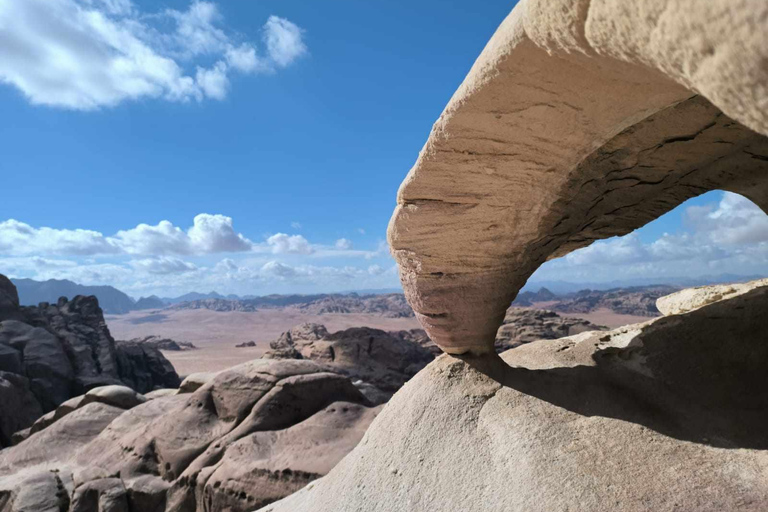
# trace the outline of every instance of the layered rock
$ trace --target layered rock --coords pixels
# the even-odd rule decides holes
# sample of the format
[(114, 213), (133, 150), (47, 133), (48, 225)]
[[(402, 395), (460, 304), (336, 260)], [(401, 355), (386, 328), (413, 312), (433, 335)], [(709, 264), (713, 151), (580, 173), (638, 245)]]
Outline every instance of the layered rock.
[(540, 510), (604, 511), (688, 510), (707, 511), (760, 511), (768, 508), (768, 431), (764, 428), (768, 412), (768, 326), (764, 318), (768, 303), (768, 287), (762, 286), (730, 299), (705, 305), (699, 309), (605, 332), (587, 332), (557, 340), (533, 342), (503, 353), (501, 357), (468, 357), (463, 361), (446, 355), (438, 358), (394, 396), (357, 448), (322, 480), (267, 508), (263, 512), (440, 510), (445, 511), (517, 511)]
[(157, 387), (178, 387), (179, 378), (172, 366), (157, 349), (133, 344), (117, 345), (108, 330), (101, 310), (95, 297), (76, 296), (71, 300), (61, 297), (56, 304), (42, 303), (37, 307), (19, 306), (15, 288), (4, 276), (0, 276), (0, 371), (3, 400), (8, 404), (14, 403), (19, 406), (4, 408), (0, 413), (0, 446), (6, 446), (16, 430), (28, 428), (42, 413), (52, 411), (70, 398), (81, 395), (94, 387), (126, 384), (140, 392), (147, 392)]
[(117, 343), (129, 343), (146, 345), (160, 350), (175, 351), (193, 350), (198, 348), (193, 343), (184, 341), (178, 341), (158, 335), (150, 335), (142, 337), (135, 338), (125, 341), (120, 341)]
[(454, 354), (492, 352), (495, 334), (517, 292), (539, 265), (603, 238), (627, 234), (692, 197), (716, 188), (744, 195), (765, 210), (768, 206), (768, 89), (767, 3), (761, 0), (728, 1), (660, 0), (626, 3), (603, 0), (521, 0), (503, 22), (436, 123), (418, 159), (399, 190), (398, 204), (389, 226), (388, 240), (398, 264), (406, 296), (430, 337), (445, 350)]
[(126, 388), (99, 388), (60, 407), (23, 442), (0, 452), (0, 511), (23, 512), (48, 503), (51, 509), (72, 512), (122, 511), (245, 512), (285, 496), (329, 471), (359, 440), (380, 409), (372, 407), (347, 377), (331, 372), (311, 361), (280, 360), (256, 360), (209, 377), (195, 392), (155, 396), (150, 401)]
[(330, 334), (323, 325), (307, 323), (296, 327), (284, 333), (276, 340), (270, 343), (271, 349), (262, 356), (267, 359), (306, 359), (318, 362), (333, 370), (353, 377), (358, 385), (374, 403), (383, 403), (409, 379), (430, 362), (434, 357), (432, 352), (418, 344), (387, 332), (366, 327), (352, 328)]

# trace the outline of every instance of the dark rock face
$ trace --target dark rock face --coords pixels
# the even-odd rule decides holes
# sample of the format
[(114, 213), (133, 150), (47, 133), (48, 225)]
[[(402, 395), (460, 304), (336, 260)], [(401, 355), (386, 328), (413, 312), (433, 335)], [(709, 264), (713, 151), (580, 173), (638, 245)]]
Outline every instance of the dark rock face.
[(141, 393), (146, 393), (158, 388), (178, 388), (181, 382), (179, 377), (172, 365), (154, 345), (127, 341), (118, 341), (117, 346), (117, 361), (119, 373), (122, 381), (131, 388)]
[(10, 428), (26, 429), (42, 413), (51, 411), (70, 398), (83, 394), (94, 387), (125, 384), (144, 392), (160, 387), (178, 387), (179, 378), (166, 358), (154, 347), (118, 346), (110, 334), (96, 297), (75, 296), (71, 301), (62, 297), (54, 304), (42, 303), (38, 306), (19, 306), (14, 286), (5, 276), (0, 276), (0, 372), (21, 376), (5, 387), (5, 394), (9, 396), (10, 389), (23, 388), (26, 392), (14, 391), (17, 402), (27, 404), (22, 409), (4, 408), (1, 413), (5, 418), (0, 424), (0, 439), (5, 447), (14, 433)]
[[(149, 400), (121, 387), (98, 388), (62, 407), (61, 413), (17, 445), (0, 452), (0, 511), (19, 512), (30, 510), (60, 510), (70, 512), (128, 511), (155, 512), (247, 512), (291, 493), (327, 472), (358, 443), (380, 409), (370, 405), (348, 378), (311, 361), (263, 360), (248, 362), (221, 373), (192, 393), (163, 396)], [(34, 508), (33, 503), (48, 503), (50, 508)]]
[[(265, 353), (263, 357), (269, 359), (310, 359), (356, 379), (356, 383), (371, 401), (378, 403), (385, 401), (407, 381), (434, 358), (434, 354), (419, 344), (381, 330), (363, 327), (329, 333), (323, 325), (308, 323), (296, 327), (282, 334), (280, 338), (270, 343), (271, 350)], [(367, 392), (367, 384), (376, 388)]]
[(37, 399), (30, 390), (29, 380), (25, 377), (16, 373), (0, 372), (0, 447), (10, 445), (12, 434), (29, 426), (43, 413), (42, 409)]
[(556, 339), (588, 331), (606, 330), (606, 327), (594, 324), (582, 319), (563, 317), (552, 311), (535, 309), (509, 308), (503, 323), (498, 332), (496, 338), (495, 347), (497, 352), (502, 352), (510, 348), (514, 348), (524, 344), (539, 340), (550, 339)]
[(150, 346), (160, 350), (178, 351), (198, 349), (192, 342), (178, 341), (160, 336), (152, 335), (143, 337), (130, 339), (126, 342), (118, 341), (119, 344), (126, 343), (135, 343)]

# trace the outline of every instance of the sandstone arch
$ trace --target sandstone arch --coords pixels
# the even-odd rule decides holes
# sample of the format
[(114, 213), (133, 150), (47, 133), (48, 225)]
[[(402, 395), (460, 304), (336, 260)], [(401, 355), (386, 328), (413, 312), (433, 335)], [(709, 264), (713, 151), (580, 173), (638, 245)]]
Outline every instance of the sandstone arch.
[(606, 237), (627, 234), (690, 198), (714, 188), (738, 192), (768, 212), (768, 4), (762, 0), (646, 0), (632, 3), (603, 0), (521, 0), (496, 32), (435, 125), (417, 161), (400, 188), (388, 235), (408, 299), (430, 336), (449, 354), (492, 352), (494, 336), (508, 306), (529, 276), (544, 262)]

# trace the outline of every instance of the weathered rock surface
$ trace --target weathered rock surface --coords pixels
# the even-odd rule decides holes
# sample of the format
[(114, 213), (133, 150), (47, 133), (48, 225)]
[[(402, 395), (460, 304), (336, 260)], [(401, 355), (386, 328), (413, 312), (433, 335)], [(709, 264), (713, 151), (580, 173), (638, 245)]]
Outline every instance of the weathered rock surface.
[(256, 360), (214, 375), (192, 393), (152, 397), (151, 401), (124, 387), (98, 388), (59, 407), (67, 410), (16, 446), (0, 451), (0, 512), (26, 512), (34, 500), (68, 512), (101, 512), (108, 509), (129, 512), (245, 512), (285, 496), (326, 473), (357, 443), (380, 408), (372, 408), (348, 378), (310, 361), (290, 360)]
[[(82, 395), (94, 387), (125, 384), (140, 392), (147, 392), (157, 387), (176, 387), (180, 384), (178, 376), (170, 363), (156, 348), (130, 343), (117, 345), (108, 330), (96, 298), (78, 296), (70, 300), (62, 297), (56, 304), (42, 303), (37, 307), (19, 306), (14, 285), (4, 276), (0, 276), (0, 372), (3, 372), (2, 395), (7, 404), (16, 403), (20, 408), (10, 407), (0, 410), (0, 447), (8, 445), (15, 432), (29, 428), (42, 413), (51, 412), (71, 398)], [(20, 378), (11, 378), (8, 374), (15, 374)]]
[(662, 297), (657, 300), (657, 308), (665, 315), (682, 314), (721, 300), (732, 298), (743, 294), (760, 287), (768, 286), (768, 279), (762, 279), (744, 283), (738, 283), (723, 285), (706, 286), (687, 289)]
[(533, 342), (495, 356), (470, 357), (463, 361), (442, 355), (395, 394), (356, 448), (325, 477), (284, 500), (263, 508), (263, 512), (316, 512), (429, 510), (452, 511), (528, 511), (533, 510), (606, 511), (688, 510), (705, 511), (760, 511), (768, 509), (768, 432), (765, 427), (768, 409), (768, 328), (764, 317), (768, 304), (768, 286), (682, 314), (660, 318), (608, 332), (589, 332), (557, 340)]
[[(277, 340), (270, 343), (271, 349), (262, 356), (267, 359), (308, 359), (318, 362), (335, 371), (351, 376), (373, 402), (380, 403), (397, 391), (403, 384), (431, 361), (434, 357), (433, 353), (418, 344), (381, 330), (364, 327), (347, 329), (330, 334), (323, 325), (307, 323), (298, 326), (282, 334)], [(367, 389), (363, 384), (369, 384), (383, 393)]]
[(626, 3), (607, 0), (521, 0), (495, 33), (434, 126), (418, 160), (402, 184), (388, 232), (389, 244), (398, 263), (405, 294), (430, 337), (447, 352), (492, 353), (495, 334), (518, 290), (541, 264), (598, 240), (631, 232), (690, 198), (715, 188), (742, 194), (764, 209), (768, 208), (768, 68), (764, 65), (768, 55), (768, 4), (762, 0), (714, 0), (704, 3), (693, 0), (650, 0)]

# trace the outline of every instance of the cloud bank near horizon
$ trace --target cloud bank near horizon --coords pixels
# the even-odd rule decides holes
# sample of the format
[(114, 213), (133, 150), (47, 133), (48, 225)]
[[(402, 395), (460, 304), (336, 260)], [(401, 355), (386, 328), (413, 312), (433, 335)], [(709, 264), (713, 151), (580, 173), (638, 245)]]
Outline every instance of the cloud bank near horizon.
[[(15, 277), (68, 279), (84, 284), (109, 284), (135, 295), (162, 294), (167, 295), (214, 289), (222, 293), (300, 293), (400, 287), (396, 269), (383, 239), (370, 249), (358, 249), (351, 238), (340, 238), (322, 243), (313, 243), (300, 233), (275, 232), (255, 241), (238, 231), (232, 218), (221, 214), (200, 213), (185, 230), (167, 220), (119, 230), (111, 236), (89, 229), (63, 229), (35, 227), (15, 219), (0, 221), (0, 272)], [(707, 276), (727, 273), (741, 275), (768, 275), (768, 216), (748, 199), (733, 193), (723, 193), (716, 202), (703, 205), (682, 205), (668, 215), (681, 215), (683, 229), (648, 241), (637, 231), (621, 237), (600, 241), (543, 265), (529, 281), (558, 281), (594, 283), (643, 278), (673, 278)]]

